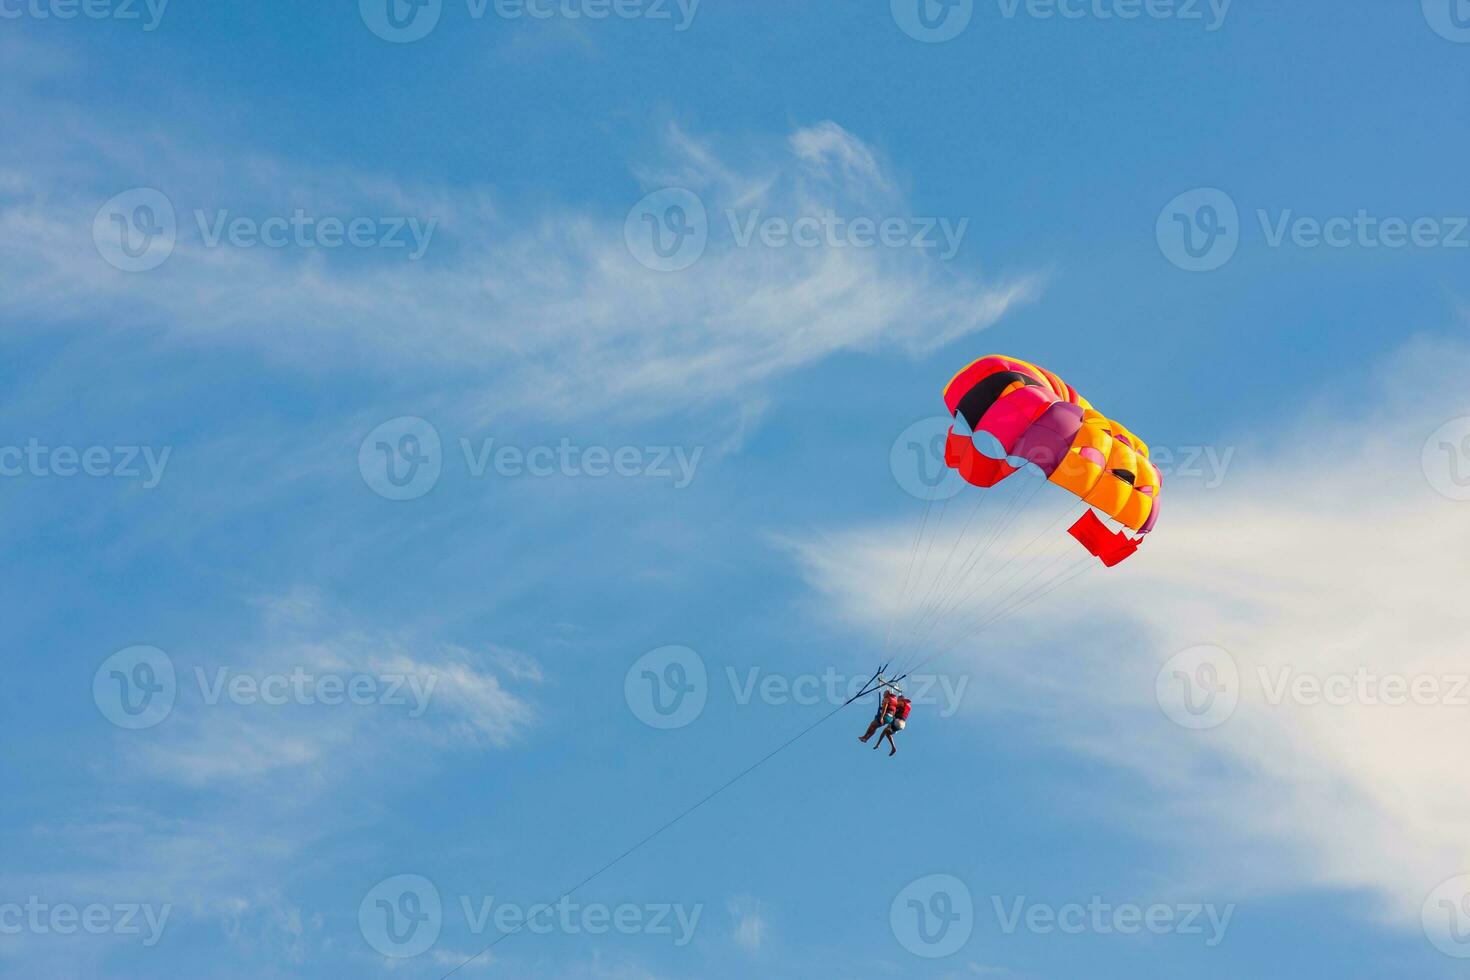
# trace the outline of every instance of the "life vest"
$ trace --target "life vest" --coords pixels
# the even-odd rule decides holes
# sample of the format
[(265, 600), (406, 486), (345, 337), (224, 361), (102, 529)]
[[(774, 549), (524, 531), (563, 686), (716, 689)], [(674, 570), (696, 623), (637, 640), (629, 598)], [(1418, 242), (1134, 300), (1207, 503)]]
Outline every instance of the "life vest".
[(911, 701), (905, 697), (899, 699), (893, 713), (897, 719), (906, 721), (909, 716), (911, 708)]
[(885, 691), (881, 700), (879, 712), (880, 715), (886, 715), (892, 713), (896, 710), (898, 699), (891, 691)]

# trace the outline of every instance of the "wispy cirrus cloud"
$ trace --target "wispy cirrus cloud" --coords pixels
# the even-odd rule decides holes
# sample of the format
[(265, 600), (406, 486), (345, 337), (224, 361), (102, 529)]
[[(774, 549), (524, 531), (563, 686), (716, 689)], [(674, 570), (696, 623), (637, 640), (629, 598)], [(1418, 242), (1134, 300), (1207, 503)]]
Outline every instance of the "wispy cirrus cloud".
[[(20, 86), (33, 123), (0, 159), (0, 316), (35, 331), (53, 324), (99, 322), (239, 350), (307, 369), (391, 373), (398, 384), (429, 384), (487, 412), (510, 408), (554, 418), (617, 410), (633, 415), (662, 415), (734, 402), (759, 405), (765, 384), (837, 353), (887, 348), (920, 353), (992, 324), (1039, 289), (1037, 276), (981, 277), (970, 262), (939, 262), (931, 250), (908, 247), (773, 247), (762, 238), (737, 242), (727, 211), (793, 220), (830, 214), (876, 221), (907, 216), (910, 208), (874, 149), (833, 121), (796, 129), (784, 139), (736, 147), (670, 125), (643, 159), (627, 161), (627, 196), (582, 206), (507, 203), (492, 187), (397, 181), (371, 173), (315, 168), (247, 147), (202, 146), (157, 126), (123, 137), (116, 124)], [(678, 273), (646, 268), (629, 249), (624, 223), (640, 197), (671, 182), (699, 196), (709, 208), (711, 236), (699, 260)], [(125, 273), (102, 260), (93, 224), (104, 203), (137, 187), (159, 192), (144, 216), (162, 222), (172, 211), (177, 237), (158, 268)], [(379, 245), (355, 248), (291, 243), (281, 247), (231, 244), (231, 222), (260, 223), (299, 214), (312, 221), (328, 218), (376, 222)], [(139, 214), (136, 201), (123, 197), (98, 234), (120, 236)], [(60, 130), (89, 133), (83, 154)]]
[[(326, 949), (321, 913), (292, 893), (293, 874), (323, 840), (351, 834), (391, 793), (424, 777), (447, 759), (503, 749), (535, 728), (538, 715), (526, 691), (542, 679), (541, 667), (527, 655), (497, 645), (481, 652), (416, 641), (412, 635), (369, 634), (346, 625), (349, 617), (310, 591), (299, 590), (260, 599), (258, 628), (220, 650), (165, 650), (177, 680), (171, 710), (144, 730), (113, 730), (89, 757), (110, 801), (74, 821), (37, 824), (24, 830), (27, 845), (48, 856), (48, 870), (31, 870), (17, 863), (0, 876), (6, 892), (80, 902), (125, 896), (169, 913), (171, 934), (199, 931), (224, 938), (243, 955), (300, 964)], [(25, 953), (34, 962), (53, 954), (72, 971), (80, 961), (72, 943)], [(117, 717), (100, 701), (104, 717)], [(180, 797), (190, 804), (174, 813)]]
[(533, 726), (537, 713), (523, 691), (543, 680), (539, 664), (522, 653), (497, 646), (484, 655), (442, 643), (420, 652), (410, 637), (366, 633), (351, 627), (317, 595), (299, 590), (260, 601), (264, 618), (259, 636), (225, 651), (177, 651), (179, 701), (168, 719), (135, 746), (134, 757), (154, 778), (200, 786), (224, 786), (236, 793), (253, 782), (290, 776), (305, 786), (328, 788), (399, 753), (405, 745), (427, 745), (461, 752), (505, 748)]

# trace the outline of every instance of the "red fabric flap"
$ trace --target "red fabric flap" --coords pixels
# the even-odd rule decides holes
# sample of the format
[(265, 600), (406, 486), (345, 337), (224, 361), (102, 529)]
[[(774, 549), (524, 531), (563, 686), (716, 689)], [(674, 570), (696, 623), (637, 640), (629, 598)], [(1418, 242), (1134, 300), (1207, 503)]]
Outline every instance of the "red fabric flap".
[(1110, 532), (1092, 510), (1088, 510), (1069, 529), (1069, 533), (1092, 554), (1097, 557), (1108, 567), (1115, 566), (1133, 554), (1138, 548), (1142, 539), (1132, 539), (1120, 532)]

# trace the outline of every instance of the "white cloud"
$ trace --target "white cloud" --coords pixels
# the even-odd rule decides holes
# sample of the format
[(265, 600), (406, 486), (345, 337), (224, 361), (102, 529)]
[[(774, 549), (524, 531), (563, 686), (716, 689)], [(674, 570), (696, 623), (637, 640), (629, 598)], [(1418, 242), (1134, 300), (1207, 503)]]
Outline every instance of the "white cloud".
[[(402, 184), (373, 174), (314, 170), (238, 147), (192, 146), (170, 134), (106, 139), (116, 123), (86, 120), (97, 163), (71, 160), (76, 111), (47, 103), (22, 130), (26, 143), (0, 155), (0, 316), (33, 327), (85, 321), (166, 333), (178, 340), (246, 348), (309, 370), (389, 371), (397, 384), (430, 384), (484, 414), (509, 407), (557, 418), (616, 409), (635, 416), (762, 401), (764, 383), (840, 352), (892, 348), (919, 353), (990, 325), (1037, 290), (1034, 276), (984, 282), (963, 262), (938, 262), (934, 250), (882, 247), (740, 247), (728, 229), (727, 208), (793, 219), (826, 213), (878, 219), (911, 216), (870, 148), (831, 121), (795, 131), (788, 139), (723, 151), (670, 126), (654, 160), (629, 169), (696, 190), (708, 207), (714, 232), (703, 258), (682, 273), (658, 272), (640, 266), (624, 242), (624, 219), (651, 184), (610, 205), (577, 209), (500, 203), (485, 187)], [(435, 226), (422, 261), (407, 262), (408, 249), (209, 247), (199, 227), (226, 218), (289, 216), (297, 209), (312, 217), (407, 218)], [(124, 273), (103, 262), (92, 239), (93, 220), (104, 201), (135, 186), (157, 188), (179, 216), (179, 239), (164, 265), (150, 272)], [(64, 119), (55, 133), (36, 128), (34, 119)]]
[[(1470, 870), (1470, 785), (1464, 778), (1465, 705), (1368, 703), (1357, 695), (1340, 705), (1270, 697), (1284, 670), (1325, 679), (1334, 675), (1450, 679), (1470, 673), (1470, 616), (1464, 595), (1470, 576), (1470, 505), (1435, 493), (1420, 462), (1426, 439), (1446, 420), (1470, 414), (1462, 379), (1470, 372), (1470, 349), (1421, 341), (1371, 376), (1395, 381), (1364, 392), (1367, 374), (1271, 437), (1243, 439), (1232, 470), (1216, 490), (1167, 479), (1160, 528), (1137, 556), (1112, 573), (1094, 573), (1009, 620), (1004, 643), (981, 641), (935, 666), (963, 666), (986, 674), (987, 711), (1032, 712), (1068, 748), (1107, 760), (1145, 783), (1143, 796), (1129, 780), (1125, 798), (1091, 802), (1186, 854), (1175, 880), (1180, 890), (1211, 888), (1236, 893), (1305, 886), (1367, 891), (1387, 921), (1417, 929), (1423, 899), (1441, 880)], [(911, 525), (854, 528), (795, 546), (803, 567), (834, 613), (881, 637), (890, 611), (913, 617), (917, 601), (883, 609), (880, 599), (896, 591), (912, 541)], [(1201, 643), (1225, 647), (1240, 669), (1239, 704), (1229, 721), (1211, 730), (1189, 731), (1168, 722), (1155, 699), (1155, 678), (1170, 655)]]
[[(234, 809), (216, 820), (184, 818), (143, 807), (105, 804), (89, 817), (72, 822), (50, 821), (28, 828), (20, 839), (36, 850), (68, 857), (67, 870), (32, 872), (10, 869), (0, 875), (0, 886), (7, 894), (43, 896), (47, 902), (80, 905), (125, 901), (143, 904), (163, 930), (162, 943), (185, 942), (179, 936), (199, 928), (216, 940), (221, 932), (238, 955), (247, 951), (298, 964), (323, 938), (322, 916), (304, 911), (284, 894), (281, 884), (301, 847), (291, 836), (301, 828), (269, 827), (268, 801), (257, 800), (249, 819)], [(25, 952), (27, 962), (38, 969), (43, 955), (56, 956), (56, 975), (78, 975), (79, 966), (98, 952), (67, 937), (33, 936), (34, 949)], [(139, 947), (140, 937), (126, 934), (115, 937), (117, 946)]]
[(872, 149), (834, 122), (827, 121), (796, 131), (790, 138), (791, 148), (798, 158), (826, 177), (831, 177), (835, 171), (848, 179), (876, 189), (887, 189), (888, 183)]
[(510, 692), (488, 665), (499, 664), (514, 683), (524, 686), (541, 681), (540, 666), (523, 654), (496, 646), (485, 656), (454, 646), (437, 646), (427, 653), (410, 652), (413, 640), (389, 635), (368, 636), (341, 626), (315, 595), (299, 591), (258, 601), (266, 618), (259, 637), (222, 656), (201, 655), (199, 651), (173, 651), (180, 693), (172, 714), (135, 751), (140, 762), (157, 778), (197, 785), (226, 784), (235, 787), (288, 774), (310, 786), (330, 785), (396, 754), (402, 744), (427, 743), (460, 751), (506, 747), (535, 723), (535, 711), (523, 696)]
[[(75, 871), (0, 874), (0, 887), (13, 894), (39, 894), (81, 903), (118, 897), (171, 906), (170, 934), (200, 930), (217, 937), (221, 929), (237, 955), (299, 963), (331, 946), (319, 914), (298, 904), (287, 885), (318, 843), (357, 826), (391, 794), (417, 782), (420, 770), (437, 764), (444, 757), (424, 751), (425, 744), (455, 753), (484, 751), (509, 745), (537, 723), (535, 711), (520, 690), (541, 681), (541, 667), (527, 655), (498, 646), (483, 654), (442, 645), (417, 654), (413, 637), (362, 634), (341, 626), (341, 615), (307, 589), (257, 600), (263, 621), (256, 636), (239, 641), (228, 652), (170, 649), (179, 682), (174, 710), (160, 725), (143, 731), (114, 731), (110, 750), (97, 758), (97, 777), (121, 779), (108, 798), (146, 800), (146, 805), (104, 805), (89, 819), (29, 827), (27, 839), (45, 853), (66, 855)], [(285, 704), (241, 703), (223, 691), (215, 705), (202, 698), (195, 666), (204, 669), (206, 686), (216, 683), (216, 667), (258, 685), (271, 676), (293, 677), (386, 680), (411, 675), (433, 682), (426, 710), (416, 715), (411, 684), (399, 689), (407, 703), (379, 703), (393, 688), (377, 682), (363, 704), (296, 703), (294, 692)], [(188, 818), (168, 812), (178, 790), (190, 801)], [(490, 664), (511, 664), (516, 672), (503, 682)]]
[(736, 944), (750, 952), (758, 952), (764, 947), (768, 933), (768, 923), (759, 902), (751, 898), (742, 896), (732, 899), (727, 905), (728, 912), (734, 920), (733, 937)]

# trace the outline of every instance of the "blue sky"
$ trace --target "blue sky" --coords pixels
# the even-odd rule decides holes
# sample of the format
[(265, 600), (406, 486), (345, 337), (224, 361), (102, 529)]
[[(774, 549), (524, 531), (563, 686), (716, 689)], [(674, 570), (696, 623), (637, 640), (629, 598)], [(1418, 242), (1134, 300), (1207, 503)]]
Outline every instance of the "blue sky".
[[(513, 975), (555, 978), (811, 977), (1460, 976), (1470, 952), (1470, 802), (1461, 765), (1470, 481), (1467, 308), (1470, 10), (1459, 0), (1422, 3), (837, 2), (401, 3), (360, 4), (93, 4), (0, 0), (0, 477), (12, 555), (0, 591), (12, 678), (0, 694), (6, 802), (0, 817), (0, 975), (22, 977), (423, 977)], [(1160, 528), (1128, 564), (1081, 576), (983, 632), (965, 628), (996, 608), (962, 602), (930, 633), (924, 603), (957, 579), (978, 527), (1026, 483), (925, 508), (902, 464), (910, 427), (942, 413), (941, 387), (958, 368), (992, 351), (1046, 364), (1169, 458)], [(496, 919), (555, 898), (828, 713), (882, 658), (892, 630), (933, 684), (891, 760), (855, 745), (868, 709), (840, 712), (581, 888), (553, 926), (497, 939)], [(1041, 535), (1066, 506), (1044, 486), (991, 556), (1073, 560), (1065, 538)], [(1217, 703), (1175, 694), (1174, 677), (1219, 682)]]

